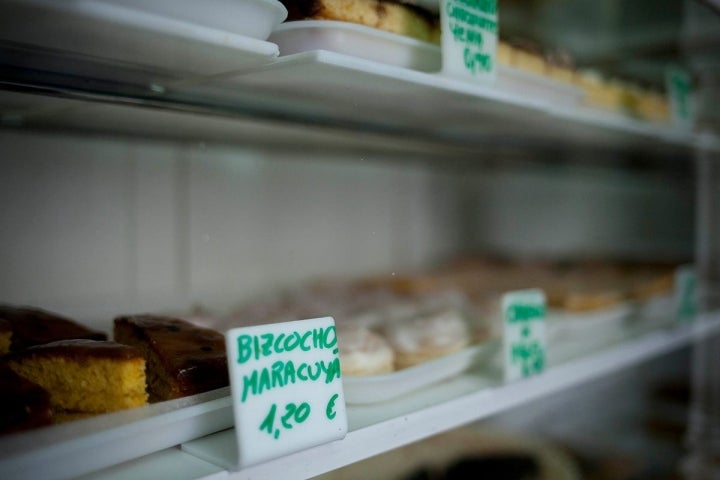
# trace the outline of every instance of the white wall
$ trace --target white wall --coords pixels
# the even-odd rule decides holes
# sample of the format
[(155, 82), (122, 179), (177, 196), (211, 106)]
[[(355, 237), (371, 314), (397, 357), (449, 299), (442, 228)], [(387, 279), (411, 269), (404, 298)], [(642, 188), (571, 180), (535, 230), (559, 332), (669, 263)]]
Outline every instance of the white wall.
[(92, 323), (106, 323), (115, 314), (133, 311), (184, 309), (198, 302), (223, 310), (258, 292), (321, 275), (355, 275), (413, 268), (474, 247), (530, 254), (625, 250), (688, 251), (692, 244), (692, 193), (683, 190), (687, 185), (633, 175), (580, 170), (480, 170), (473, 175), (443, 169), (443, 159), (437, 159), (436, 168), (350, 153), (329, 157), (301, 151), (276, 151), (266, 149), (60, 136), (0, 131), (0, 301), (35, 305), (57, 310)]

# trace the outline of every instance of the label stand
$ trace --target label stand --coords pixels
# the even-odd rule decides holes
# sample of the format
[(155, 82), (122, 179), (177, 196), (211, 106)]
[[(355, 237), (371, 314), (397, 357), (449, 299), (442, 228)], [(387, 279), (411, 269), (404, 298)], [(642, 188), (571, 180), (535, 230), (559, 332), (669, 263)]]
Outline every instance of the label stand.
[(697, 314), (697, 280), (695, 271), (693, 265), (684, 265), (677, 268), (674, 277), (674, 285), (675, 303), (676, 307), (675, 316), (677, 323), (685, 323), (693, 321)]
[(671, 66), (666, 69), (666, 88), (669, 99), (672, 120), (675, 126), (685, 129), (691, 129), (694, 125), (694, 104), (692, 80), (690, 74), (683, 68), (676, 66)]
[(225, 334), (235, 423), (234, 435), (237, 452), (224, 452), (223, 457), (237, 459), (237, 463), (226, 467), (236, 470), (345, 437), (348, 428), (335, 325), (331, 317), (231, 329)]
[(477, 82), (494, 83), (497, 71), (496, 64), (498, 33), (498, 19), (497, 0), (439, 0), (441, 31), (442, 68), (440, 75), (470, 80)]
[(506, 382), (510, 382), (538, 374), (544, 371), (547, 361), (546, 305), (544, 291), (537, 289), (531, 289), (506, 293), (502, 298), (503, 336), (503, 352), (504, 378)]

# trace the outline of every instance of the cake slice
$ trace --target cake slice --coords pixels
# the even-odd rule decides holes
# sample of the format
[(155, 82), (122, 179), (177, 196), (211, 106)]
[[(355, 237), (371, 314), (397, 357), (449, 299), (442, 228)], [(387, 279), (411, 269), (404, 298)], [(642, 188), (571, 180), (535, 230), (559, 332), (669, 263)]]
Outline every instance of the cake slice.
[(198, 327), (189, 322), (176, 318), (153, 315), (120, 316), (114, 320), (114, 341), (137, 347), (142, 351), (147, 363), (147, 374), (148, 390), (151, 402), (173, 399), (195, 394), (227, 386), (229, 382), (226, 352), (224, 335), (212, 329)]
[(16, 373), (5, 363), (0, 363), (0, 433), (9, 433), (44, 426), (52, 423), (52, 413), (50, 405), (50, 394), (40, 386), (24, 378)]
[(0, 318), (0, 355), (3, 355), (9, 352), (11, 344), (12, 338), (12, 327), (9, 321)]
[(0, 305), (0, 320), (8, 323), (12, 332), (10, 347), (10, 352), (17, 352), (32, 346), (60, 340), (75, 339), (107, 340), (107, 336), (102, 332), (90, 329), (74, 321), (50, 312), (35, 308), (7, 305)]
[(280, 0), (288, 10), (287, 21), (304, 20), (309, 19), (342, 21), (364, 25), (390, 32), (411, 37), (428, 42), (439, 43), (440, 35), (438, 16), (415, 6), (391, 0)]
[(58, 341), (32, 347), (7, 357), (10, 367), (21, 376), (39, 385), (49, 392), (51, 405), (55, 409), (62, 411), (90, 413), (105, 413), (145, 405), (147, 401), (145, 370), (145, 361), (140, 351), (132, 347), (109, 341), (100, 341), (81, 339)]

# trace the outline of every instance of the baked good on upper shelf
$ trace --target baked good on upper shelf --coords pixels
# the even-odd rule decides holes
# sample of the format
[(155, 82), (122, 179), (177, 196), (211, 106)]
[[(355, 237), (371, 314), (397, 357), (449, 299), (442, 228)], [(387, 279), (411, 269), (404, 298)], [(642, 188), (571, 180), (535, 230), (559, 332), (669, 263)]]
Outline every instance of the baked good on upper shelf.
[(337, 325), (337, 332), (342, 376), (358, 376), (375, 375), (391, 373), (394, 369), (395, 355), (393, 350), (387, 341), (379, 334), (363, 326), (353, 325)]
[(97, 414), (141, 406), (147, 404), (147, 396), (145, 388), (145, 361), (138, 349), (114, 342), (80, 339), (57, 341), (31, 347), (20, 352), (10, 354), (7, 358), (8, 365), (18, 374), (45, 389), (50, 395), (50, 402), (53, 409), (60, 411)]
[(670, 119), (670, 109), (667, 97), (656, 91), (646, 90), (642, 92), (637, 104), (638, 113), (641, 117), (651, 121), (668, 123)]
[(471, 334), (467, 323), (460, 312), (454, 309), (445, 309), (440, 311), (424, 313), (390, 322), (385, 328), (385, 335), (395, 352), (395, 363), (397, 369), (405, 368), (456, 352), (470, 345)]
[(0, 305), (0, 319), (10, 324), (12, 331), (10, 350), (14, 352), (33, 346), (60, 340), (75, 339), (106, 340), (107, 336), (105, 333), (85, 327), (75, 321), (47, 311), (31, 307), (7, 305)]
[(288, 10), (287, 21), (304, 20), (312, 19), (342, 21), (364, 25), (397, 34), (408, 36), (424, 41), (438, 43), (440, 36), (438, 17), (425, 10), (415, 6), (392, 0), (280, 0)]
[(5, 434), (39, 427), (51, 424), (53, 420), (50, 404), (50, 394), (42, 387), (24, 378), (11, 369), (7, 363), (0, 361), (0, 433)]
[(0, 318), (0, 355), (4, 355), (10, 351), (12, 335), (12, 327), (9, 321)]
[(229, 382), (228, 369), (224, 335), (212, 329), (198, 327), (186, 321), (176, 318), (157, 315), (135, 315), (118, 317), (114, 321), (114, 337), (115, 341), (139, 348), (147, 362), (147, 385), (150, 401), (155, 402), (183, 397), (227, 386)]

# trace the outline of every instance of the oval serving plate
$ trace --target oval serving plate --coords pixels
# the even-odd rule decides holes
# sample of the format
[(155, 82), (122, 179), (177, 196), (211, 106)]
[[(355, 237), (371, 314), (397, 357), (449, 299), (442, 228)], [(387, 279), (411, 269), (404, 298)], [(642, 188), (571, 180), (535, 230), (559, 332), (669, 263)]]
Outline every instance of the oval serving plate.
[(343, 376), (343, 385), (346, 403), (351, 404), (364, 404), (375, 403), (392, 399), (460, 374), (475, 365), (489, 361), (499, 349), (499, 342), (487, 342), (466, 348), (458, 352), (408, 368), (384, 375), (360, 376)]

